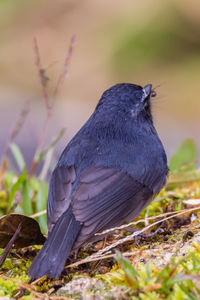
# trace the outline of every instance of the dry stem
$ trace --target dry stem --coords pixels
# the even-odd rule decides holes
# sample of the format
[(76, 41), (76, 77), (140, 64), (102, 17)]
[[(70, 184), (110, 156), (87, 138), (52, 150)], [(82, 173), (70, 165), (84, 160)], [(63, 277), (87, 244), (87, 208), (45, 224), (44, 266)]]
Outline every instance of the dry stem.
[[(139, 231), (134, 232), (134, 233), (129, 235), (106, 247), (102, 249), (96, 253), (84, 259), (69, 265), (65, 267), (67, 268), (71, 267), (75, 267), (77, 266), (91, 261), (104, 259), (109, 257), (111, 256), (103, 255), (104, 253), (108, 253), (109, 251), (117, 246), (122, 244), (131, 240), (135, 237), (146, 231), (154, 226), (163, 222), (169, 219), (182, 215), (195, 211), (200, 209), (200, 206), (197, 207), (183, 210), (173, 214), (173, 215), (166, 217), (151, 224), (145, 227)], [(159, 217), (163, 215), (164, 214), (157, 216), (155, 217)], [(113, 230), (117, 229), (117, 227), (112, 229)]]

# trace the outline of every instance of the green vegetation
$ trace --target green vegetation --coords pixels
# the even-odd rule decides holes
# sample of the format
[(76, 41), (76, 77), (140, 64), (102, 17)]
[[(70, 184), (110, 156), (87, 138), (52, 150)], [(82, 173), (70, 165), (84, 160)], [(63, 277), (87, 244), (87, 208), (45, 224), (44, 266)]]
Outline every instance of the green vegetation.
[[(91, 83), (86, 90), (86, 81), (103, 85), (114, 79), (138, 82), (169, 83), (167, 94), (173, 101), (169, 122), (175, 110), (179, 110), (184, 124), (191, 120), (199, 122), (198, 101), (199, 95), (198, 86), (200, 61), (199, 57), (200, 43), (199, 19), (192, 9), (188, 14), (184, 13), (181, 1), (171, 1), (153, 6), (143, 10), (136, 16), (132, 11), (120, 14), (113, 14), (114, 6), (105, 4), (105, 10), (99, 9), (101, 17), (91, 18), (90, 3), (67, 3), (62, 7), (58, 4), (27, 1), (0, 0), (1, 9), (0, 13), (1, 21), (0, 27), (2, 46), (0, 66), (3, 75), (1, 84), (9, 89), (16, 85), (20, 92), (14, 91), (16, 99), (23, 94), (22, 86), (31, 98), (37, 99), (36, 86), (32, 77), (32, 68), (28, 67), (27, 42), (31, 41), (33, 34), (37, 34), (47, 50), (42, 51), (46, 59), (52, 58), (49, 54), (55, 53), (55, 61), (60, 61), (60, 50), (56, 51), (55, 45), (59, 44), (61, 36), (70, 36), (74, 20), (81, 43), (86, 40), (87, 50), (79, 51), (79, 60), (89, 61), (86, 79), (78, 81), (78, 90), (76, 79), (70, 83), (77, 91), (76, 96), (81, 99), (83, 90), (92, 97), (95, 89), (91, 89)], [(67, 263), (76, 265), (66, 269), (58, 279), (49, 280), (45, 277), (31, 284), (27, 275), (28, 268), (41, 246), (31, 246), (11, 249), (0, 269), (0, 297), (18, 297), (25, 300), (52, 297), (69, 297), (73, 299), (81, 299), (90, 295), (101, 299), (122, 299), (145, 300), (152, 299), (183, 300), (188, 299), (195, 300), (200, 298), (200, 222), (200, 170), (197, 166), (198, 154), (196, 143), (188, 138), (180, 146), (169, 161), (170, 172), (168, 184), (131, 225), (140, 230), (152, 225), (145, 233), (152, 233), (161, 226), (161, 231), (155, 236), (139, 238), (137, 246), (134, 239), (123, 241), (131, 234), (121, 229), (114, 230), (106, 239), (80, 250), (76, 259), (72, 256)], [(22, 112), (20, 119), (11, 133), (0, 164), (0, 218), (12, 213), (30, 216), (38, 214), (34, 219), (38, 222), (43, 233), (47, 234), (46, 216), (45, 212), (48, 192), (47, 175), (53, 170), (52, 158), (55, 145), (64, 134), (62, 129), (57, 137), (46, 146), (46, 130), (55, 100), (58, 96), (60, 87), (69, 70), (69, 64), (74, 44), (73, 40), (65, 58), (64, 69), (51, 96), (48, 92), (54, 89), (49, 84), (52, 64), (41, 63), (36, 39), (34, 39), (34, 47), (36, 66), (40, 79), (46, 111), (46, 122), (41, 129), (41, 139), (34, 156), (29, 169), (26, 163), (24, 156), (15, 139), (24, 121), (26, 111)], [(90, 257), (108, 246), (113, 246), (116, 242), (120, 243), (100, 257)], [(85, 75), (85, 65), (80, 64), (76, 72)], [(53, 36), (52, 51), (49, 51), (50, 40), (49, 33)], [(106, 57), (106, 46), (111, 58)], [(0, 257), (4, 253), (4, 249), (0, 249)], [(0, 234), (4, 233), (0, 223)], [(112, 69), (112, 77), (107, 76)], [(81, 9), (85, 14), (81, 18)], [(136, 2), (133, 7), (135, 13)]]
[(154, 15), (139, 26), (132, 21), (128, 20), (121, 20), (110, 26), (110, 30), (114, 37), (112, 55), (112, 65), (115, 72), (119, 72), (125, 74), (131, 72), (139, 68), (156, 67), (169, 65), (174, 66), (184, 61), (198, 56), (200, 47), (199, 38), (199, 32), (195, 26), (187, 21), (173, 3), (165, 3), (165, 8), (158, 11)]
[(197, 149), (196, 145), (194, 141), (190, 139), (188, 139), (184, 141), (183, 142), (177, 150), (176, 152), (171, 158), (169, 163), (169, 167), (171, 171), (179, 171), (183, 166), (185, 171), (194, 170), (195, 170), (195, 165), (197, 158)]
[[(1, 190), (0, 195), (1, 202), (0, 203), (0, 215), (2, 216), (5, 214), (13, 212), (18, 213), (24, 214), (30, 216), (36, 213), (46, 209), (47, 197), (48, 189), (46, 183), (35, 176), (29, 178), (26, 168), (23, 169), (20, 175), (14, 172), (6, 172), (4, 176), (2, 184), (3, 184), (4, 189)], [(37, 218), (43, 232), (47, 232), (46, 220), (46, 216), (44, 215)], [(17, 162), (20, 163), (20, 161)]]
[[(159, 220), (162, 228), (162, 232), (150, 238), (142, 237), (139, 241), (139, 249), (133, 240), (121, 244), (115, 248), (116, 253), (107, 257), (97, 258), (95, 262), (90, 261), (90, 255), (105, 247), (102, 241), (93, 246), (79, 251), (78, 261), (89, 257), (89, 262), (67, 269), (59, 279), (48, 280), (44, 277), (34, 285), (28, 284), (23, 295), (22, 299), (30, 299), (34, 296), (40, 297), (52, 289), (52, 295), (71, 297), (75, 299), (80, 299), (83, 289), (89, 294), (99, 293), (101, 297), (110, 299), (114, 290), (120, 299), (124, 297), (143, 300), (150, 299), (189, 299), (194, 300), (199, 299), (200, 293), (199, 277), (200, 271), (200, 248), (198, 240), (200, 209), (200, 176), (199, 171), (195, 166), (197, 158), (197, 149), (193, 140), (185, 140), (170, 160), (171, 171), (168, 185), (140, 215), (134, 222), (140, 222), (136, 226), (141, 229)], [(21, 173), (5, 171), (2, 178), (2, 187), (0, 193), (1, 200), (0, 211), (2, 216), (10, 212), (25, 214), (29, 216), (44, 209), (47, 201), (47, 185), (45, 181), (38, 179), (35, 175), (30, 177), (27, 172), (22, 154), (17, 146), (12, 146), (12, 151)], [(27, 271), (40, 246), (30, 246), (22, 249), (12, 249), (1, 269), (0, 280), (0, 296), (15, 296), (22, 291), (24, 283), (28, 283)], [(111, 245), (127, 236), (127, 232), (119, 229), (117, 234), (111, 234), (106, 241), (107, 245)], [(42, 230), (46, 232), (46, 225), (45, 214), (37, 218)], [(56, 285), (67, 287), (56, 292)], [(197, 202), (197, 206), (189, 204), (191, 199)], [(82, 280), (82, 287), (78, 288), (77, 281)], [(167, 219), (174, 212), (178, 215)], [(20, 193), (21, 201), (15, 201)], [(154, 231), (160, 225), (153, 226)], [(184, 210), (181, 216), (177, 214)], [(72, 257), (72, 261), (77, 262)], [(67, 288), (69, 283), (71, 288)], [(3, 248), (0, 253), (3, 254)]]
[(199, 277), (200, 267), (200, 250), (199, 243), (190, 248), (189, 253), (184, 258), (176, 257), (172, 257), (171, 261), (161, 269), (156, 268), (154, 264), (148, 263), (146, 265), (142, 264), (138, 265), (137, 270), (133, 267), (133, 265), (119, 253), (116, 255), (116, 259), (120, 267), (103, 276), (106, 280), (110, 283), (121, 284), (131, 288), (130, 289), (129, 293), (138, 296), (133, 296), (132, 299), (158, 299), (162, 298), (167, 299), (199, 299), (200, 291)]

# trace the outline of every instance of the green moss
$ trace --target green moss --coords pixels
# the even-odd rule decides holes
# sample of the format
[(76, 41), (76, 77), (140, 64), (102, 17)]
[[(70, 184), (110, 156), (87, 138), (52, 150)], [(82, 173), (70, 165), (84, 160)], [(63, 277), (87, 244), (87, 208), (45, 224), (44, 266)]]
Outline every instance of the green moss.
[[(105, 298), (109, 295), (115, 294), (122, 298), (147, 300), (163, 298), (169, 300), (180, 299), (188, 299), (195, 300), (200, 298), (200, 286), (199, 282), (200, 266), (200, 247), (198, 242), (192, 242), (188, 239), (193, 239), (193, 234), (198, 234), (199, 226), (200, 212), (195, 212), (196, 219), (191, 223), (191, 214), (178, 217), (165, 221), (163, 227), (166, 232), (166, 236), (161, 234), (149, 239), (142, 240), (139, 249), (136, 245), (134, 241), (120, 245), (119, 249), (122, 253), (127, 252), (132, 252), (133, 254), (128, 262), (123, 256), (118, 257), (118, 264), (111, 258), (97, 262), (92, 262), (78, 266), (77, 268), (68, 269), (67, 275), (63, 275), (58, 279), (51, 280), (44, 278), (37, 282), (36, 287), (38, 292), (45, 293), (53, 287), (62, 286), (69, 282), (76, 286), (76, 278), (88, 278), (88, 281), (93, 278), (100, 284), (103, 280), (103, 285), (95, 285), (85, 293), (93, 295), (98, 294)], [(197, 173), (192, 178), (197, 180), (191, 182), (191, 173), (184, 170), (184, 178), (181, 173), (175, 171), (170, 177), (170, 184), (166, 188), (161, 190), (159, 194), (150, 205), (145, 208), (135, 221), (151, 217), (155, 217), (163, 213), (178, 211), (188, 206), (182, 200), (200, 198), (200, 181)], [(2, 274), (18, 280), (18, 281), (27, 283), (30, 279), (27, 275), (29, 267), (34, 257), (42, 246), (34, 246), (27, 249), (12, 249), (1, 269)], [(29, 186), (32, 196), (33, 209), (37, 211), (44, 208), (45, 203), (40, 206), (35, 204), (39, 201), (38, 194), (42, 198), (47, 196), (47, 187), (37, 180), (37, 177), (29, 181)], [(17, 179), (15, 174), (7, 173), (4, 179), (4, 190), (0, 192), (0, 200), (7, 203), (14, 183)], [(4, 296), (13, 297), (19, 290), (17, 284), (11, 281), (0, 278), (0, 296)], [(91, 247), (79, 250), (78, 259), (83, 259), (89, 256), (102, 247), (104, 243), (99, 243), (96, 248)], [(113, 244), (117, 239), (123, 238), (127, 233), (119, 231), (119, 235), (114, 234), (107, 238), (107, 243)], [(192, 245), (185, 250), (183, 257), (178, 251), (185, 242)], [(27, 291), (22, 299), (26, 300), (33, 299), (31, 293)], [(82, 291), (80, 287), (80, 293), (69, 296), (80, 300)], [(136, 225), (136, 228), (144, 228), (144, 221)], [(161, 218), (148, 219), (148, 225)], [(156, 249), (161, 258), (157, 258), (153, 251)], [(0, 210), (3, 214), (4, 206), (0, 206)], [(187, 231), (192, 231), (191, 235), (187, 236)], [(160, 260), (164, 260), (158, 265), (156, 262)], [(183, 183), (178, 184), (176, 183), (184, 179)], [(4, 250), (0, 249), (0, 256)], [(169, 259), (164, 259), (166, 254)], [(145, 257), (143, 254), (150, 253)], [(41, 224), (45, 224), (43, 219)], [(182, 168), (179, 172), (183, 172)]]
[(12, 282), (13, 281), (6, 280), (2, 280), (4, 279), (0, 278), (0, 294), (1, 298), (3, 296), (11, 296), (15, 293), (17, 288), (17, 284)]
[[(172, 257), (171, 261), (161, 269), (156, 268), (154, 264), (146, 264), (138, 263), (136, 270), (131, 263), (120, 254), (116, 258), (119, 264), (114, 266), (111, 271), (100, 277), (111, 285), (116, 284), (130, 287), (137, 293), (137, 297), (133, 297), (133, 299), (140, 299), (144, 300), (151, 299), (160, 299), (160, 297), (170, 300), (175, 299), (199, 299), (200, 293), (200, 284), (198, 279), (200, 270), (200, 247), (198, 244), (194, 244), (189, 250), (188, 254), (184, 258), (176, 257)], [(198, 298), (194, 296), (194, 294), (198, 295)]]

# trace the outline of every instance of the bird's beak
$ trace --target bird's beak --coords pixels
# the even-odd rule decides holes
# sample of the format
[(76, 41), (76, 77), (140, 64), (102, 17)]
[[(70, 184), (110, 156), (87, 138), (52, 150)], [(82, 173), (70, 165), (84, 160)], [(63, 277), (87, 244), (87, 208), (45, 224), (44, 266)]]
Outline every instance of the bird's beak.
[(150, 84), (146, 85), (143, 89), (144, 95), (145, 95), (145, 99), (149, 97), (151, 93), (152, 89), (152, 85)]

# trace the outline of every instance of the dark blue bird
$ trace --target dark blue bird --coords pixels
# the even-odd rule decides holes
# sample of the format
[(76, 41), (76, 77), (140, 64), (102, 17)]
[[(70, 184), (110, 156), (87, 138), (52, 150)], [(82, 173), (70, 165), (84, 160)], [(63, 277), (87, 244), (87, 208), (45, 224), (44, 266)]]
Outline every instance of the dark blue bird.
[(132, 84), (122, 83), (114, 86), (104, 92), (94, 112), (89, 119), (73, 138), (64, 150), (52, 175), (48, 197), (47, 216), (49, 233), (46, 242), (34, 260), (29, 270), (29, 276), (36, 278), (46, 275), (51, 278), (59, 276), (71, 251), (79, 249), (84, 243), (97, 240), (97, 233), (132, 220), (146, 207), (165, 184), (168, 171), (167, 162), (165, 151), (153, 124), (151, 109), (151, 96), (155, 96), (152, 86), (148, 85), (144, 87)]

